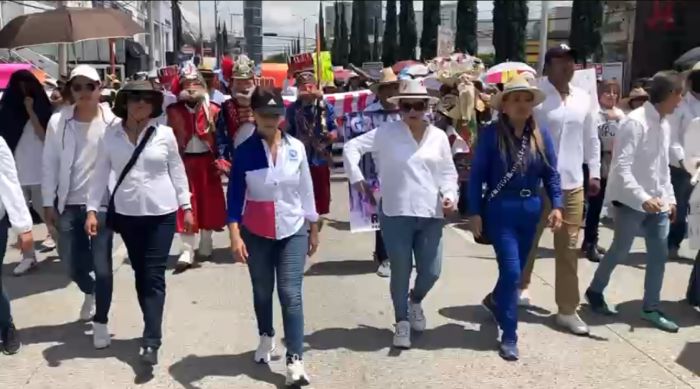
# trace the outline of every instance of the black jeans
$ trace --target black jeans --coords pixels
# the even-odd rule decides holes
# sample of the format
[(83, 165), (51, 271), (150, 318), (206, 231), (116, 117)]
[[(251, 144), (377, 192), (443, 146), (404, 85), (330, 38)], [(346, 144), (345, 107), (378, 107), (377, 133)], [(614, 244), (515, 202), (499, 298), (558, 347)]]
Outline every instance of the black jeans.
[[(600, 179), (600, 192), (595, 196), (586, 196), (587, 209), (585, 213), (585, 221), (584, 238), (583, 242), (584, 246), (588, 244), (597, 245), (599, 235), (598, 233), (601, 213), (602, 211), (607, 183), (607, 179)], [(587, 193), (587, 186), (588, 188), (589, 173), (588, 166), (584, 164), (584, 188)]]
[(388, 256), (386, 252), (382, 235), (381, 230), (377, 230), (375, 236), (375, 259), (380, 263), (388, 259)]
[(176, 213), (159, 216), (126, 216), (117, 214), (115, 222), (119, 223), (123, 228), (121, 235), (127, 250), (131, 265), (134, 271), (137, 295), (145, 326), (143, 333), (142, 346), (157, 348), (161, 347), (162, 331), (162, 322), (166, 292), (165, 273), (169, 253), (176, 227)]
[(670, 166), (671, 181), (674, 191), (677, 204), (676, 211), (676, 219), (671, 225), (668, 240), (668, 245), (669, 249), (678, 249), (685, 238), (687, 230), (687, 218), (689, 211), (689, 202), (693, 187), (690, 182), (691, 178), (690, 174), (684, 169)]
[(4, 257), (6, 252), (8, 235), (9, 222), (7, 216), (0, 220), (0, 329), (5, 329), (12, 323), (12, 319), (10, 305), (10, 300), (4, 289), (4, 286), (2, 282), (2, 268)]

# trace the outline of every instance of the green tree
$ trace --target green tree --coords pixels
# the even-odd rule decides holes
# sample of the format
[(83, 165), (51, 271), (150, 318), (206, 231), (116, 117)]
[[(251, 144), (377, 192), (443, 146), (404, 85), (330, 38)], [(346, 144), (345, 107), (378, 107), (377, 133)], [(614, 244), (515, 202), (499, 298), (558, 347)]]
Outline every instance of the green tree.
[(461, 52), (476, 55), (478, 50), (477, 31), (477, 0), (458, 0), (457, 5), (457, 29), (455, 37), (455, 50)]
[(349, 35), (348, 28), (346, 20), (345, 6), (340, 2), (340, 21), (338, 49), (338, 64), (345, 67), (348, 63), (349, 47)]
[(371, 57), (367, 25), (368, 21), (366, 4), (364, 0), (353, 0), (352, 11), (352, 16), (350, 48), (350, 57), (349, 62), (354, 64), (360, 66)]
[(336, 65), (338, 58), (338, 46), (340, 31), (339, 27), (340, 25), (340, 16), (338, 10), (338, 4), (337, 0), (334, 3), (334, 12), (333, 35), (333, 40), (331, 50), (331, 54), (332, 62)]
[(399, 29), (399, 41), (398, 60), (414, 60), (416, 56), (417, 35), (416, 31), (415, 14), (413, 4), (413, 0), (400, 0)]
[(569, 44), (572, 49), (576, 50), (580, 60), (585, 65), (589, 58), (598, 59), (602, 57), (602, 41), (601, 30), (603, 18), (603, 1), (595, 0), (585, 0), (587, 1), (574, 0), (572, 5), (571, 26), (569, 38)]
[(387, 0), (386, 5), (386, 21), (382, 45), (382, 61), (385, 67), (391, 66), (396, 62), (397, 56), (397, 29), (396, 0)]
[(493, 21), (493, 43), (495, 50), (495, 58), (494, 60), (496, 64), (507, 61), (525, 61), (525, 48), (526, 30), (528, 15), (527, 1), (523, 0), (494, 0)]
[(423, 28), (420, 41), (421, 52), (420, 56), (421, 60), (428, 60), (437, 57), (438, 35), (438, 28), (441, 23), (440, 14), (440, 0), (423, 0)]
[(327, 47), (325, 37), (325, 29), (323, 13), (323, 7), (322, 2), (319, 1), (319, 15), (318, 22), (319, 28), (318, 26), (320, 45), (320, 50), (322, 51), (326, 51)]
[(277, 54), (271, 55), (267, 57), (262, 61), (265, 63), (286, 63), (287, 61), (287, 57), (286, 53), (279, 53)]
[(374, 31), (373, 42), (372, 55), (371, 57), (372, 61), (379, 61), (380, 59), (379, 48), (379, 18), (374, 17)]

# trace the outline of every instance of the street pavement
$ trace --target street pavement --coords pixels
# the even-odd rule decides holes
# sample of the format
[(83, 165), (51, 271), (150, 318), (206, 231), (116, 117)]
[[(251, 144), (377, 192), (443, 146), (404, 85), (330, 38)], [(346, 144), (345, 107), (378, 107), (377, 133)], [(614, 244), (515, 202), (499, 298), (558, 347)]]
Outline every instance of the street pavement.
[[(607, 295), (609, 302), (618, 304), (619, 316), (611, 318), (594, 317), (584, 305), (580, 313), (591, 325), (591, 337), (577, 337), (560, 331), (554, 324), (554, 270), (551, 234), (546, 233), (541, 243), (541, 257), (536, 264), (531, 291), (536, 308), (521, 311), (519, 328), (521, 360), (513, 364), (502, 361), (495, 351), (497, 330), (479, 302), (495, 283), (498, 268), (491, 247), (473, 244), (465, 223), (457, 221), (445, 228), (443, 274), (424, 304), (429, 329), (413, 338), (413, 349), (399, 352), (391, 349), (393, 316), (387, 279), (377, 277), (371, 260), (374, 234), (350, 234), (347, 216), (347, 185), (340, 178), (334, 179), (332, 212), (322, 231), (320, 252), (308, 263), (304, 286), (306, 350), (304, 357), (314, 388), (608, 388), (700, 388), (700, 314), (683, 303), (691, 261), (670, 262), (666, 269), (662, 308), (679, 322), (681, 330), (673, 335), (651, 328), (639, 318), (644, 272), (643, 240), (638, 239), (630, 259), (615, 271)], [(282, 357), (265, 366), (252, 363), (252, 354), (258, 342), (247, 266), (234, 264), (227, 248), (227, 235), (216, 233), (214, 259), (182, 274), (167, 273), (168, 291), (161, 362), (152, 372), (140, 367), (137, 356), (142, 324), (129, 265), (122, 263), (123, 249), (116, 243), (114, 290), (110, 327), (114, 342), (107, 350), (93, 350), (89, 325), (76, 321), (83, 296), (66, 278), (63, 265), (52, 252), (42, 256), (41, 266), (23, 278), (10, 275), (19, 258), (19, 252), (9, 250), (3, 266), (3, 280), (12, 299), (13, 313), (25, 345), (18, 356), (0, 356), (0, 388), (74, 389), (91, 388), (283, 388), (284, 362)], [(597, 265), (580, 259), (580, 289), (584, 291)], [(274, 316), (280, 345), (283, 332), (278, 306)], [(603, 226), (601, 244), (608, 246), (612, 232)], [(37, 226), (37, 237), (45, 237), (43, 226)], [(691, 253), (685, 248), (682, 253), (691, 258)]]

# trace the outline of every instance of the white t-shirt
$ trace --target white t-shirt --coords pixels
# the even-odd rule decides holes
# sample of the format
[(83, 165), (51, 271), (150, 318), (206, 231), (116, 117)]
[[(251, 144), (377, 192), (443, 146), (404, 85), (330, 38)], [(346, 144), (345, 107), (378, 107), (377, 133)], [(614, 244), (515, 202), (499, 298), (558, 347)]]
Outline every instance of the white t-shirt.
[(23, 132), (16, 147), (14, 154), (19, 181), (22, 186), (40, 185), (42, 176), (42, 160), (41, 156), (43, 152), (43, 142), (36, 133), (30, 120), (28, 120), (24, 127)]
[(89, 188), (89, 178), (95, 166), (99, 138), (100, 132), (91, 130), (91, 122), (85, 122), (73, 121), (72, 125), (75, 131), (75, 137), (76, 143), (74, 161), (71, 171), (70, 178), (70, 188), (66, 200), (66, 204), (73, 205), (83, 205), (87, 204)]

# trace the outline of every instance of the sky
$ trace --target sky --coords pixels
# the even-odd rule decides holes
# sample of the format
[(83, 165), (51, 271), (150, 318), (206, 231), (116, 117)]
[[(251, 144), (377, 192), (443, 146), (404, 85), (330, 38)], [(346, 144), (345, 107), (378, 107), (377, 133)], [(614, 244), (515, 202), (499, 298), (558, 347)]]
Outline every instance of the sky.
[[(307, 36), (312, 36), (318, 17), (319, 1), (265, 1), (263, 3), (263, 32), (270, 33), (276, 33), (281, 36), (292, 36), (303, 35), (303, 18), (305, 18)], [(184, 10), (183, 14), (186, 19), (195, 19), (191, 21), (197, 26), (198, 12), (198, 3), (201, 3), (203, 31), (204, 35), (208, 36), (214, 33), (215, 25), (215, 9), (213, 0), (207, 1), (182, 1)], [(231, 32), (231, 14), (242, 14), (243, 6), (243, 1), (218, 1), (217, 14), (219, 18), (226, 21), (228, 31)], [(478, 19), (492, 19), (493, 1), (478, 1)], [(282, 51), (281, 47), (285, 45), (290, 41), (273, 38), (265, 38), (266, 54)], [(539, 18), (541, 7), (541, 1), (528, 1), (530, 18)], [(242, 30), (243, 17), (233, 15), (233, 21), (235, 28)], [(570, 5), (572, 1), (550, 1), (550, 7), (565, 5)], [(423, 0), (414, 0), (414, 10), (422, 10)], [(333, 5), (334, 1), (322, 1), (324, 6)], [(454, 3), (457, 1), (442, 1), (442, 3)]]

